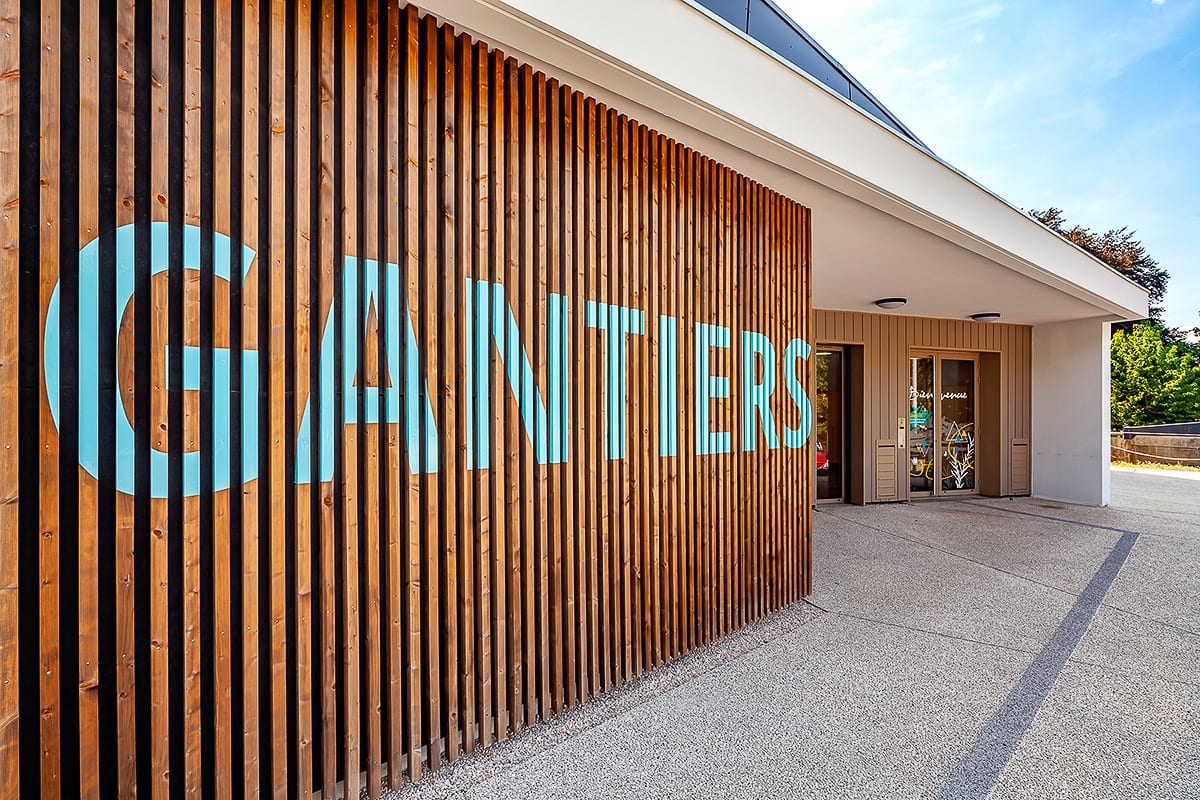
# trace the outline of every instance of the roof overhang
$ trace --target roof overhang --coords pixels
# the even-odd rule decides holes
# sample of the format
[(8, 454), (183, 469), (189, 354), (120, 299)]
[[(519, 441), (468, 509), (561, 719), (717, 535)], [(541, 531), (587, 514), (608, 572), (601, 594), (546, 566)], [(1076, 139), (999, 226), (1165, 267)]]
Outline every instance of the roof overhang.
[(1144, 318), (1149, 311), (1146, 291), (861, 110), (704, 9), (684, 0), (420, 0), (419, 5), (438, 17), (813, 209), (814, 306), (865, 311), (875, 298), (899, 294), (911, 299), (904, 313), (959, 319), (981, 311), (1000, 311), (1005, 321), (1033, 324), (1087, 318), (1118, 320)]

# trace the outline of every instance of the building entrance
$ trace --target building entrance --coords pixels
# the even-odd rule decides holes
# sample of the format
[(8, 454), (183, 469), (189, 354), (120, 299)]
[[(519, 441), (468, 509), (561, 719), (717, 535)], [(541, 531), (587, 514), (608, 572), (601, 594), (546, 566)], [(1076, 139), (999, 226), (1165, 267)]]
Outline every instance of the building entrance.
[(815, 359), (816, 389), (814, 396), (816, 427), (815, 437), (816, 481), (816, 501), (840, 502), (845, 500), (846, 473), (845, 390), (845, 366), (844, 352), (841, 348), (819, 347)]
[(978, 404), (978, 358), (976, 354), (913, 352), (910, 357), (908, 439), (908, 455), (910, 496), (929, 496), (977, 493), (976, 457)]

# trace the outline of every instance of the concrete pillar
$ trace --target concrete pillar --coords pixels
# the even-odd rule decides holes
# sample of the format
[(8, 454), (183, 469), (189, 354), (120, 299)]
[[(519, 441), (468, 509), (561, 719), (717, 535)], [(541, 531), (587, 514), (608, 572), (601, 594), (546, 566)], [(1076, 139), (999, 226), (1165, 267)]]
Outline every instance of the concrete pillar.
[(1034, 326), (1032, 343), (1032, 492), (1034, 496), (1105, 507), (1110, 500), (1109, 430), (1110, 426), (1110, 323), (1096, 318)]

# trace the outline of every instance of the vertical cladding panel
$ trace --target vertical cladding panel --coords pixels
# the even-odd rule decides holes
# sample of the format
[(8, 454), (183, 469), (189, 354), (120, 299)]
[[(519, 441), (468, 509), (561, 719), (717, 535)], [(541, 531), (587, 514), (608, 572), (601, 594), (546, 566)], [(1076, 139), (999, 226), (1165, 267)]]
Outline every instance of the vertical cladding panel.
[[(793, 202), (413, 9), (376, 2), (155, 2), (117, 8), (49, 2), (32, 18), (13, 0), (0, 0), (0, 36), (15, 42), (0, 58), (0, 399), (39, 419), (28, 431), (0, 422), (0, 552), (0, 667), (13, 678), (0, 687), (0, 795), (72, 796), (328, 796), (378, 792), (607, 690), (807, 592), (810, 459), (801, 396), (810, 366), (782, 358), (820, 323), (849, 331), (850, 315), (810, 314), (807, 212)], [(746, 350), (743, 329), (763, 333), (777, 375), (767, 394), (769, 358)]]

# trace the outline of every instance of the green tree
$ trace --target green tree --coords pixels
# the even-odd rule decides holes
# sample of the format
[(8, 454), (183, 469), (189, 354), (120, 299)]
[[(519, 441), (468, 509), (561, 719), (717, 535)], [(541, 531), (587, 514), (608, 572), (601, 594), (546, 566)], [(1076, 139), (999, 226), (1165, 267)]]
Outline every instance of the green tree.
[(1111, 343), (1111, 419), (1113, 428), (1200, 420), (1200, 361), (1192, 350), (1183, 345), (1165, 342), (1162, 327), (1151, 323), (1137, 323), (1130, 332), (1114, 331)]
[[(1169, 272), (1147, 253), (1141, 242), (1134, 238), (1134, 232), (1125, 227), (1098, 233), (1078, 225), (1068, 226), (1063, 209), (1052, 207), (1042, 211), (1029, 211), (1030, 215), (1078, 246), (1140, 285), (1150, 293), (1150, 320), (1162, 327), (1163, 321), (1163, 302), (1169, 278)], [(1123, 322), (1117, 329), (1130, 330), (1131, 325)]]

